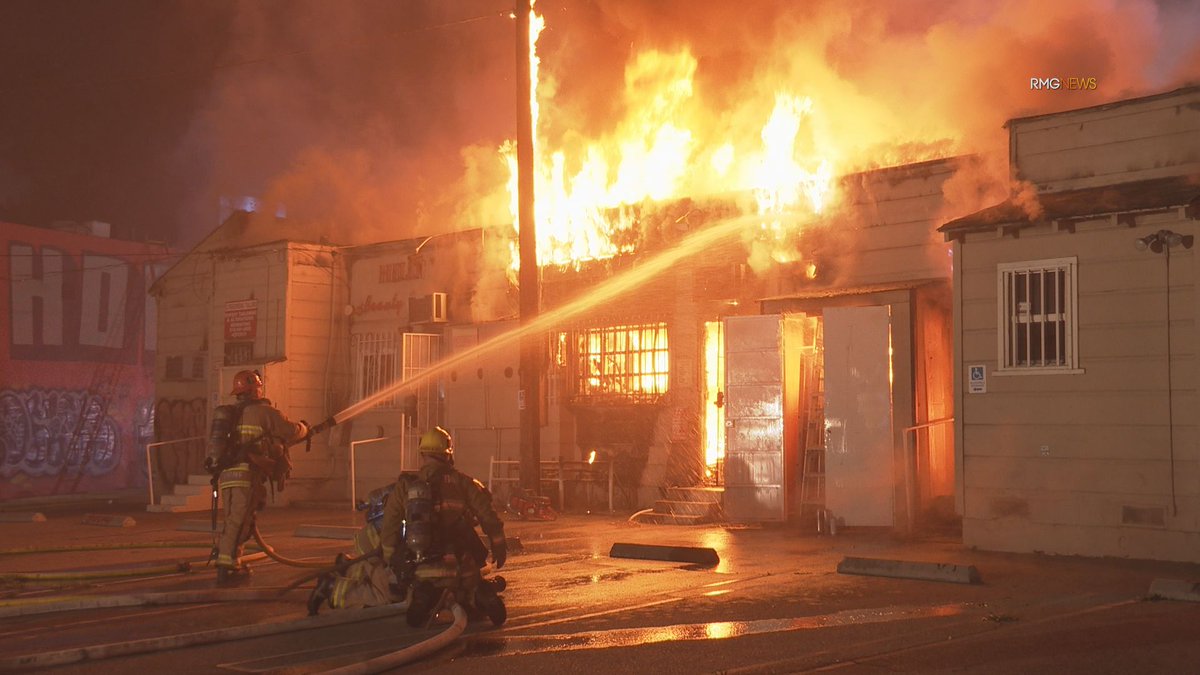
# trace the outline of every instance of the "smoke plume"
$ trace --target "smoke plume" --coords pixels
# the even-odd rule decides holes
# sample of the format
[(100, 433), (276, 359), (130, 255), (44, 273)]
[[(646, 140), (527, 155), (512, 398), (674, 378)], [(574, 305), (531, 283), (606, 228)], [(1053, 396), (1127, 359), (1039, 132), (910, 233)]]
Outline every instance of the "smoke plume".
[[(540, 6), (547, 24), (538, 46), (541, 66), (539, 141), (544, 151), (563, 150), (563, 169), (569, 177), (587, 161), (589, 149), (618, 153), (622, 147), (649, 147), (657, 137), (639, 136), (638, 122), (651, 113), (690, 133), (679, 140), (688, 149), (691, 170), (675, 178), (675, 196), (717, 194), (741, 187), (710, 167), (722, 145), (761, 147), (760, 134), (780, 91), (812, 100), (794, 149), (804, 167), (828, 160), (837, 174), (971, 152), (985, 159), (975, 176), (951, 186), (956, 211), (980, 208), (1007, 190), (1005, 119), (1082, 107), (1176, 86), (1200, 76), (1200, 49), (1193, 46), (1200, 15), (1176, 0), (1032, 0), (883, 3), (588, 0)], [(251, 194), (325, 230), (287, 233), (289, 237), (350, 243), (390, 240), (474, 227), (508, 226), (507, 171), (496, 149), (515, 134), (514, 25), (503, 1), (465, 0), (453, 3), (241, 3), (229, 63), (244, 63), (220, 77), (208, 107), (195, 121), (180, 157), (208, 170), (197, 204), (215, 205), (217, 196)], [(1095, 77), (1095, 90), (1053, 91), (1030, 89), (1033, 77)], [(690, 88), (663, 94), (647, 78), (657, 72), (678, 74), (691, 58)], [(660, 71), (631, 75), (645, 54), (659, 55)], [(607, 163), (613, 182), (620, 162), (615, 155)]]

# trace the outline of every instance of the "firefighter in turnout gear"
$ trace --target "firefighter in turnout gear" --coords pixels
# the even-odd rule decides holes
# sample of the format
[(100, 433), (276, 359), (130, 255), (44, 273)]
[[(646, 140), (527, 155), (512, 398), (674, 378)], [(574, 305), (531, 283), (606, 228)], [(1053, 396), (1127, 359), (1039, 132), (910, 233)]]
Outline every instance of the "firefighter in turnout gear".
[(231, 394), (237, 398), (237, 404), (220, 406), (214, 412), (205, 467), (214, 477), (214, 489), (218, 489), (225, 505), (224, 522), (215, 547), (215, 557), (218, 584), (231, 582), (248, 571), (240, 560), (245, 543), (253, 534), (256, 512), (265, 506), (268, 484), (281, 491), (290, 467), (287, 446), (307, 437), (309, 430), (304, 422), (291, 422), (264, 397), (264, 381), (257, 371), (244, 370), (235, 374)]
[(441, 595), (437, 584), (451, 584), (469, 606), (473, 606), (498, 626), (506, 620), (506, 610), (499, 593), (505, 586), (500, 577), (485, 581), (480, 573), (489, 552), (474, 529), (477, 522), (488, 538), (496, 569), (502, 567), (508, 555), (503, 523), (493, 507), (491, 495), (481, 483), (453, 468), (453, 442), (448, 432), (438, 426), (421, 437), (419, 448), (423, 463), (417, 472), (403, 472), (386, 497), (379, 532), (379, 562), (391, 583), (386, 594), (379, 585), (383, 577), (374, 564), (355, 581), (348, 574), (323, 578), (310, 599), (310, 613), (327, 600), (333, 607), (381, 605), (385, 596), (411, 592), (408, 613), (409, 625), (419, 626), (425, 624)]
[(334, 566), (335, 571), (321, 575), (308, 601), (309, 615), (316, 615), (324, 604), (334, 608), (372, 607), (403, 600), (403, 596), (388, 566), (381, 556), (380, 543), (380, 527), (386, 503), (393, 489), (393, 483), (370, 492), (366, 500), (356, 505), (357, 510), (365, 511), (366, 523), (354, 536), (354, 558), (349, 559), (342, 555), (338, 556)]

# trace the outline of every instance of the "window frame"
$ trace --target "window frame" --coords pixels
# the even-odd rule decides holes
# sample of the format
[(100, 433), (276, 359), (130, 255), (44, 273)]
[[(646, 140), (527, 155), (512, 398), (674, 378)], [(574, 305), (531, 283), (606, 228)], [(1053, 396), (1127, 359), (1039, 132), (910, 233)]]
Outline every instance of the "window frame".
[[(997, 366), (994, 373), (998, 375), (1029, 375), (1080, 374), (1085, 371), (1079, 367), (1078, 274), (1078, 257), (1064, 257), (1001, 263), (997, 264)], [(1063, 314), (1062, 324), (1067, 334), (1063, 341), (1064, 357), (1061, 364), (1047, 365), (1016, 365), (1010, 348), (1015, 337), (1018, 320), (1007, 312), (1013, 275), (1059, 271), (1065, 285), (1062, 296), (1064, 306), (1053, 314)], [(1041, 313), (1030, 315), (1029, 324), (1034, 323), (1034, 317), (1041, 317), (1042, 326), (1052, 323), (1045, 319), (1049, 314), (1043, 306)], [(1045, 299), (1044, 286), (1040, 292)]]
[[(352, 380), (353, 403), (369, 398), (401, 377), (401, 363), (402, 347), (400, 334), (393, 330), (356, 332), (351, 334)], [(400, 402), (396, 396), (391, 396), (380, 402), (376, 407), (389, 410), (400, 408)], [(386, 379), (388, 367), (390, 362), (391, 379)], [(367, 359), (371, 360), (370, 373), (367, 366)], [(391, 357), (389, 362), (384, 357)]]
[[(627, 323), (581, 328), (569, 331), (559, 345), (569, 350), (569, 354), (561, 356), (559, 351), (553, 351), (556, 362), (562, 358), (570, 369), (570, 400), (576, 404), (599, 403), (640, 405), (662, 403), (670, 391), (671, 383), (670, 323), (663, 321), (642, 323)], [(638, 379), (655, 379), (650, 390), (641, 390), (627, 385)], [(639, 342), (649, 336), (651, 346), (634, 349), (628, 346), (630, 340)], [(589, 337), (601, 345), (599, 351), (588, 350)], [(665, 370), (659, 370), (657, 360), (659, 356), (665, 358)], [(627, 391), (613, 391), (613, 389), (630, 389)], [(601, 367), (596, 373), (595, 365)]]

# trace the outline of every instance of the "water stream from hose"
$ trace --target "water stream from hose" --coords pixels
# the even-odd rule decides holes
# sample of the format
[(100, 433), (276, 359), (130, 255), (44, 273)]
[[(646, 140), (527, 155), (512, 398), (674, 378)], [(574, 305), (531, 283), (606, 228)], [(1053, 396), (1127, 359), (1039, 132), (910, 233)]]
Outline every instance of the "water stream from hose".
[(748, 215), (720, 220), (687, 236), (674, 247), (640, 261), (635, 267), (614, 276), (561, 306), (542, 313), (526, 324), (465, 350), (451, 355), (425, 370), (406, 379), (397, 381), (333, 415), (334, 423), (341, 424), (432, 377), (436, 377), (483, 354), (509, 345), (528, 335), (542, 333), (593, 308), (618, 298), (668, 270), (681, 261), (747, 229), (760, 227), (761, 216)]

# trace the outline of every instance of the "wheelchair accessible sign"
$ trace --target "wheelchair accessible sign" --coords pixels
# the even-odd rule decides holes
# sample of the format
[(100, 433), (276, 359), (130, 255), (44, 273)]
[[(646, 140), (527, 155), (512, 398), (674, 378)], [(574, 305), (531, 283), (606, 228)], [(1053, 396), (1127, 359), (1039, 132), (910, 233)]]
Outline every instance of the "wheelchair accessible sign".
[(969, 365), (968, 389), (968, 393), (975, 394), (986, 393), (987, 389), (985, 365)]

